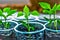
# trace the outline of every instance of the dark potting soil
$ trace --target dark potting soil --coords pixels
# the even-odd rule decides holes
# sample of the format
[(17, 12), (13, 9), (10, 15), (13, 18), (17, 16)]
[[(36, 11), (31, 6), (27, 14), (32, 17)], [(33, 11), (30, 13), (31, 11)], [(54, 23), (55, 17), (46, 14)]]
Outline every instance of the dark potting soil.
[(44, 38), (42, 37), (44, 37), (42, 32), (42, 34), (38, 33), (34, 34), (29, 34), (31, 35), (23, 34), (25, 35), (21, 34), (17, 37), (17, 40), (43, 40)]
[[(32, 30), (29, 32), (37, 31), (43, 29), (43, 26), (42, 26), (38, 24), (30, 24), (29, 23), (30, 27), (34, 27), (35, 29), (36, 30)], [(27, 32), (28, 32), (27, 28), (22, 25), (19, 25), (17, 29), (18, 31)]]
[[(14, 22), (9, 22), (10, 27), (8, 29), (15, 27), (17, 24), (13, 23)], [(4, 28), (4, 23), (5, 23), (4, 21), (2, 25), (0, 25), (0, 28)], [(6, 28), (5, 27), (5, 29), (6, 29)]]

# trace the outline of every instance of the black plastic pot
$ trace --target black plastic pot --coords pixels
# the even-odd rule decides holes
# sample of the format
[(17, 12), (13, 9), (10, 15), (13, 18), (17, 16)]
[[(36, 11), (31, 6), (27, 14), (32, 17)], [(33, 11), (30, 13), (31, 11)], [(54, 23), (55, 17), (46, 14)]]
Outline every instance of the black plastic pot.
[[(18, 25), (18, 23), (10, 20), (6, 20), (6, 22), (10, 22), (10, 28), (8, 29), (4, 28), (2, 24), (2, 26), (0, 26), (0, 35), (3, 36), (10, 36), (13, 32), (14, 27), (17, 25)], [(3, 22), (5, 22), (4, 20)], [(3, 29), (1, 28), (3, 27)]]
[(57, 31), (53, 24), (54, 20), (51, 25), (52, 25), (50, 28), (48, 24), (49, 22), (45, 24), (46, 28), (45, 33), (45, 40), (60, 40), (60, 24), (57, 23), (58, 26), (57, 27), (58, 30)]
[(30, 24), (36, 28), (36, 30), (34, 31), (31, 30), (31, 32), (26, 32), (28, 31), (24, 28), (26, 27), (22, 27), (24, 26), (21, 24), (20, 24), (14, 28), (17, 39), (18, 40), (44, 40), (44, 34), (45, 26), (43, 24), (36, 22), (29, 22), (29, 24)]

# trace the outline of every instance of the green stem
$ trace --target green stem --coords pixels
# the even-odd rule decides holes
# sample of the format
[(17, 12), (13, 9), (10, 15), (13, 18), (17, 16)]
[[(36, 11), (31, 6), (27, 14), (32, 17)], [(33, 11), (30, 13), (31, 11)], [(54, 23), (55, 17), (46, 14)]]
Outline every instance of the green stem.
[[(1, 18), (1, 25), (3, 25), (2, 19), (2, 15)], [(1, 26), (2, 29), (4, 29), (4, 25), (3, 27)]]
[(50, 17), (50, 21), (51, 19), (51, 14), (49, 15)]
[(54, 21), (56, 19), (55, 16), (57, 14), (54, 14)]
[[(51, 19), (51, 13), (49, 13), (50, 17), (50, 21)], [(50, 10), (51, 12), (51, 9)]]
[(27, 18), (27, 22), (28, 32), (30, 32), (29, 21), (28, 20), (28, 16)]
[[(51, 14), (49, 15), (50, 17), (50, 21), (51, 19)], [(49, 25), (51, 29), (51, 24), (49, 24)]]
[[(27, 24), (28, 28), (28, 32), (30, 32), (30, 28), (29, 23), (28, 19), (29, 20), (27, 16), (27, 21), (28, 25)], [(31, 37), (31, 34), (30, 34), (27, 36)], [(30, 39), (29, 39), (27, 40), (32, 40)]]
[(4, 23), (5, 29), (7, 26), (6, 21), (6, 17), (4, 17), (5, 21), (5, 25)]
[(54, 18), (54, 25), (57, 31), (57, 21), (55, 21), (56, 19), (55, 14), (56, 16), (56, 12), (55, 11)]

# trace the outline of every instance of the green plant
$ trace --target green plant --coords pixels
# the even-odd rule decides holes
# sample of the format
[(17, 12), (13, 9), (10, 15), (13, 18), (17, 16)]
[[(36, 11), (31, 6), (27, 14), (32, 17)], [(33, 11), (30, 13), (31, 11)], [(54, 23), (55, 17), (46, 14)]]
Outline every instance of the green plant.
[[(55, 14), (56, 16), (56, 11), (59, 10), (60, 10), (60, 4), (57, 5), (56, 2), (52, 8), (51, 8), (50, 4), (45, 2), (39, 2), (40, 5), (43, 9), (43, 13), (47, 13), (50, 17), (50, 19), (49, 19), (45, 17), (44, 17), (49, 23), (50, 26), (52, 22), (53, 21), (54, 21), (54, 26), (56, 29), (57, 31), (57, 23), (59, 23), (60, 25), (60, 20), (57, 20)], [(53, 13), (54, 17), (53, 15), (54, 19), (55, 20), (52, 20), (51, 16)]]
[(30, 30), (35, 30), (35, 29), (32, 25), (32, 28), (29, 24), (29, 19), (28, 19), (30, 15), (31, 14), (35, 16), (39, 16), (39, 15), (38, 11), (34, 10), (35, 11), (30, 12), (29, 8), (25, 5), (24, 9), (22, 10), (24, 11), (19, 11), (18, 13), (18, 17), (24, 15), (24, 16), (26, 20), (26, 22), (24, 21), (20, 21), (24, 26), (25, 27), (27, 28), (28, 32), (30, 32)]
[[(0, 26), (3, 30), (5, 28), (8, 29), (10, 27), (9, 22), (6, 21), (8, 16), (10, 16), (16, 12), (16, 10), (11, 10), (8, 6), (6, 9), (5, 7), (2, 11), (0, 8), (0, 15), (1, 17), (0, 22)], [(5, 22), (3, 24), (2, 17), (4, 17)], [(7, 15), (3, 14), (3, 12), (7, 13)], [(2, 27), (2, 25), (3, 25), (3, 26)]]

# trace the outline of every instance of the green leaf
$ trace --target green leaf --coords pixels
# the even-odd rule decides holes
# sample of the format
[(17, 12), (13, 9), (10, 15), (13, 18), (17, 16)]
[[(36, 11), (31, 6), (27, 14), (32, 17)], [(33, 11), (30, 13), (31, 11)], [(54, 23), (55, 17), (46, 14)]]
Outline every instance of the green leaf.
[(21, 24), (22, 22), (22, 25), (28, 29), (27, 23), (23, 21), (19, 21)]
[(6, 22), (5, 27), (7, 30), (10, 26), (10, 23), (8, 22)]
[(49, 19), (45, 17), (43, 18), (48, 21), (49, 21)]
[(9, 12), (10, 10), (10, 8), (8, 7), (6, 8), (5, 9), (4, 7), (3, 12)]
[(0, 8), (0, 16), (4, 15), (3, 14), (2, 10)]
[(19, 12), (18, 13), (18, 17), (23, 15), (23, 12), (21, 11)]
[(29, 12), (29, 8), (25, 5), (25, 6), (23, 10), (25, 14), (24, 15), (27, 20), (29, 15), (30, 15)]
[(39, 16), (40, 15), (38, 11), (34, 10), (31, 14), (35, 16)]
[(26, 19), (27, 21), (28, 17), (29, 16), (24, 15), (24, 16)]
[(53, 13), (54, 11), (54, 14), (57, 8), (57, 4), (55, 4), (52, 9)]
[(60, 20), (58, 20), (57, 21), (60, 25)]
[(2, 20), (0, 20), (0, 25), (2, 25)]
[(40, 6), (44, 9), (51, 9), (50, 4), (45, 2), (39, 2)]
[(24, 10), (23, 8), (24, 13), (29, 13), (29, 9), (25, 4)]
[(57, 6), (57, 10), (60, 10), (60, 4), (58, 5)]
[(35, 30), (35, 28), (33, 27), (30, 28), (33, 30)]
[(54, 25), (56, 28), (57, 22), (57, 20), (54, 20)]
[(49, 12), (49, 15), (56, 13), (51, 9)]
[(43, 13), (49, 14), (49, 10), (43, 10)]
[(10, 16), (16, 12), (16, 10), (13, 10), (9, 11), (9, 12), (7, 16)]
[(51, 24), (53, 21), (54, 20), (49, 20), (49, 24)]
[(54, 26), (56, 29), (57, 31), (57, 20), (54, 20)]
[(50, 22), (48, 24), (50, 27), (50, 29), (53, 21), (51, 20), (47, 21)]
[(21, 22), (23, 26), (27, 28), (28, 32), (30, 32), (30, 30), (35, 30), (35, 29), (32, 25), (32, 27), (29, 25), (27, 25), (29, 24), (23, 21), (18, 21)]

